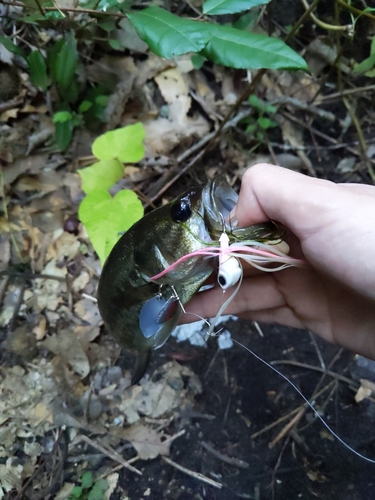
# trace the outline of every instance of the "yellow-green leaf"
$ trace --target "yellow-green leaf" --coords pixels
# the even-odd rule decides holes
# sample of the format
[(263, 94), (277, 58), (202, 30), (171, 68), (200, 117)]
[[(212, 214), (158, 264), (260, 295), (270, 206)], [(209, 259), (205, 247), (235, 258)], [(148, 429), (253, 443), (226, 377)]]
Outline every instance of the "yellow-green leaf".
[(143, 208), (141, 203), (135, 193), (130, 190), (123, 190), (119, 192), (113, 197), (106, 190), (96, 190), (88, 194), (82, 202), (79, 208), (79, 217), (82, 223), (84, 224), (91, 242), (103, 265), (113, 247), (121, 236), (123, 232), (127, 231), (133, 224), (143, 216)]
[(112, 160), (101, 160), (88, 167), (77, 170), (82, 180), (82, 189), (87, 194), (95, 190), (104, 190), (108, 189), (120, 179), (124, 173), (124, 165), (119, 160), (116, 159)]
[(143, 140), (145, 136), (145, 132), (142, 123), (137, 123), (122, 128), (107, 132), (96, 139), (92, 146), (92, 152), (99, 160), (106, 160), (117, 159), (125, 163), (135, 163), (141, 160), (144, 155), (144, 151)]

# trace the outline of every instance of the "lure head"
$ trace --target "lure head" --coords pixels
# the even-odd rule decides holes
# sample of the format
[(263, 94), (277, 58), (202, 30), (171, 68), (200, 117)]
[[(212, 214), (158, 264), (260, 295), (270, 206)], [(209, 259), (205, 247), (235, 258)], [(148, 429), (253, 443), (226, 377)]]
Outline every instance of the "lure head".
[[(200, 256), (190, 258), (156, 281), (151, 279), (170, 266), (182, 257), (195, 251), (214, 246), (219, 246), (219, 237), (225, 227), (232, 239), (237, 239), (237, 229), (231, 227), (227, 219), (230, 212), (237, 203), (238, 196), (223, 177), (218, 177), (205, 186), (192, 188), (171, 202), (149, 213), (131, 227), (120, 239), (111, 252), (104, 266), (98, 288), (98, 306), (107, 329), (121, 345), (138, 353), (138, 361), (134, 379), (134, 383), (143, 376), (147, 366), (151, 350), (162, 346), (168, 338), (177, 324), (182, 311), (182, 306), (189, 301), (210, 275), (217, 265), (216, 259), (205, 259)], [(249, 238), (241, 232), (240, 237)]]

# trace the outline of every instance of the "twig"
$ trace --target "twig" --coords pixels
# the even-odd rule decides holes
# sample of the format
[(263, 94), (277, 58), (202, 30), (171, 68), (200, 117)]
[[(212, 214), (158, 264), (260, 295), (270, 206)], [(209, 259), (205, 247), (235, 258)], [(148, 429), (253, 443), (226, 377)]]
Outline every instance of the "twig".
[(15, 277), (27, 279), (49, 279), (64, 282), (66, 281), (66, 278), (47, 274), (40, 273), (22, 272), (16, 271), (9, 269), (11, 270), (6, 270), (0, 271), (0, 277), (3, 276)]
[[(70, 12), (78, 14), (79, 13), (85, 13), (94, 15), (99, 16), (103, 15), (104, 16), (110, 16), (122, 18), (126, 18), (126, 15), (119, 12), (109, 12), (99, 11), (92, 9), (79, 8), (51, 7), (44, 7), (44, 11), (47, 12), (59, 11), (62, 12)], [(11, 6), (15, 6), (19, 7), (26, 8), (25, 4), (21, 2), (15, 1), (0, 0), (0, 3)], [(31, 9), (40, 10), (33, 7), (27, 7)]]
[[(62, 476), (63, 468), (68, 451), (68, 435), (64, 426), (58, 430), (56, 439), (53, 445), (52, 449), (48, 455), (34, 471), (23, 485), (21, 490), (18, 493), (14, 500), (20, 500), (24, 498), (24, 494), (27, 490), (27, 489), (38, 474), (44, 470), (47, 464), (51, 465), (47, 458), (52, 457), (56, 463), (55, 455), (58, 451), (58, 447), (60, 444), (60, 455), (57, 466), (53, 471), (52, 482), (49, 486), (33, 498), (42, 498), (41, 494), (46, 497), (50, 493)], [(61, 440), (63, 436), (65, 440)]]
[(282, 364), (295, 366), (311, 370), (320, 372), (330, 376), (338, 380), (346, 383), (351, 386), (355, 387), (359, 385), (355, 381), (337, 373), (320, 367), (307, 364), (296, 361), (288, 360), (278, 360), (270, 363), (272, 365), (278, 365)]
[(287, 423), (275, 438), (268, 445), (269, 449), (271, 449), (292, 429), (296, 423), (298, 423), (306, 411), (307, 405), (303, 405), (298, 412), (291, 421)]
[[(169, 170), (154, 184), (152, 189), (148, 196), (149, 196), (151, 202), (153, 202), (157, 199), (180, 177), (205, 154), (206, 150), (202, 149), (209, 141), (215, 137), (216, 131), (214, 131), (209, 134), (205, 135), (201, 140), (190, 148), (179, 155), (175, 160), (176, 166)], [(240, 120), (248, 116), (249, 110), (247, 109), (238, 113), (236, 116), (225, 125), (224, 130), (226, 130), (237, 125)], [(197, 155), (181, 169), (179, 165), (187, 158), (197, 151), (199, 151)], [(175, 172), (177, 173), (171, 178), (171, 175)]]
[[(318, 130), (313, 127), (306, 125), (305, 123), (286, 111), (282, 111), (281, 114), (286, 118), (313, 132), (314, 134), (321, 137), (331, 143), (337, 145), (340, 143), (337, 140)], [(344, 145), (345, 149), (355, 155), (361, 158), (362, 157), (362, 153), (356, 149), (350, 146)], [(375, 160), (371, 159), (368, 159), (372, 165), (375, 165)]]
[[(282, 422), (290, 418), (294, 415), (296, 414), (303, 408), (307, 409), (308, 408), (308, 404), (307, 403), (303, 403), (302, 405), (296, 408), (287, 414), (281, 417), (272, 423), (263, 428), (259, 431), (255, 433), (250, 436), (251, 439), (254, 439), (258, 437), (262, 434), (270, 430)], [(323, 387), (318, 393), (314, 394), (314, 399), (316, 399), (326, 392), (328, 390), (329, 386), (328, 384), (327, 386)], [(317, 368), (320, 370), (319, 366)]]
[(272, 473), (271, 487), (272, 493), (272, 500), (276, 499), (275, 498), (275, 483), (277, 470), (278, 470), (281, 464), (282, 457), (289, 441), (289, 436), (285, 441), (279, 455), (275, 466)]
[[(322, 21), (312, 12), (310, 12), (310, 16), (313, 21), (319, 26), (328, 31), (349, 31), (351, 28), (351, 26), (345, 25), (346, 26), (335, 25), (329, 24)], [(310, 8), (306, 0), (301, 0), (302, 3), (306, 9)]]
[(375, 85), (369, 85), (367, 86), (350, 89), (344, 90), (326, 95), (321, 95), (320, 98), (323, 101), (325, 101), (336, 98), (342, 98), (342, 96), (344, 96), (362, 92), (365, 92), (371, 90), (375, 90)]
[(332, 123), (336, 122), (340, 123), (341, 128), (344, 125), (343, 120), (339, 120), (335, 114), (321, 109), (314, 105), (303, 102), (296, 98), (287, 96), (283, 96), (272, 100), (270, 103), (273, 104), (277, 104), (288, 105), (292, 106), (296, 109), (307, 111), (315, 115)]
[(210, 444), (203, 441), (201, 444), (205, 449), (215, 457), (220, 460), (231, 465), (236, 466), (234, 467), (244, 468), (244, 469), (249, 467), (249, 463), (239, 459), (227, 456), (227, 455), (221, 453), (213, 448)]
[(343, 97), (343, 102), (353, 122), (357, 132), (361, 149), (362, 149), (362, 154), (367, 166), (368, 172), (372, 180), (375, 181), (375, 172), (370, 161), (367, 156), (367, 147), (366, 142), (363, 135), (361, 127), (356, 116), (355, 112), (350, 105), (346, 97)]
[(371, 14), (370, 12), (362, 11), (347, 3), (343, 0), (337, 0), (337, 1), (339, 4), (353, 13), (358, 15), (359, 16), (363, 16), (361, 15), (368, 17), (374, 21), (375, 21), (375, 15)]
[(208, 484), (214, 487), (221, 489), (224, 486), (220, 483), (215, 481), (200, 473), (195, 472), (182, 466), (170, 459), (166, 457), (162, 456), (162, 459), (170, 465), (174, 467), (184, 473), (199, 480)]
[(315, 335), (310, 331), (308, 331), (310, 338), (315, 348), (321, 367), (324, 371), (326, 370), (326, 366), (322, 355), (319, 347), (317, 343)]
[(182, 430), (171, 436), (163, 441), (164, 444), (169, 444), (173, 442), (173, 441), (179, 437), (180, 437), (186, 433), (186, 431), (187, 430), (183, 429)]
[(87, 436), (82, 434), (71, 444), (76, 444), (80, 441), (84, 441), (88, 444), (97, 449), (107, 456), (113, 460), (117, 462), (131, 471), (139, 475), (142, 475), (142, 472), (137, 469), (131, 465), (130, 465), (129, 461), (124, 460), (117, 452), (107, 445), (101, 443), (97, 441), (92, 440)]

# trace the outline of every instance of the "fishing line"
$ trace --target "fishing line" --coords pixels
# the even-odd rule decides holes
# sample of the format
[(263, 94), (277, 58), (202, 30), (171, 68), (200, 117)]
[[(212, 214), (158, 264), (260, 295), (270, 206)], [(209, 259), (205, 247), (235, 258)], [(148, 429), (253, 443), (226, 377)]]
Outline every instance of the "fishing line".
[(350, 451), (359, 457), (368, 462), (375, 464), (375, 459), (368, 458), (360, 453), (354, 449), (342, 439), (339, 435), (335, 433), (329, 425), (314, 407), (314, 401), (311, 403), (291, 380), (281, 372), (271, 365), (250, 349), (238, 341), (232, 338), (233, 341), (253, 355), (257, 360), (261, 362), (275, 372), (287, 382), (301, 397), (318, 418), (332, 435), (345, 447)]

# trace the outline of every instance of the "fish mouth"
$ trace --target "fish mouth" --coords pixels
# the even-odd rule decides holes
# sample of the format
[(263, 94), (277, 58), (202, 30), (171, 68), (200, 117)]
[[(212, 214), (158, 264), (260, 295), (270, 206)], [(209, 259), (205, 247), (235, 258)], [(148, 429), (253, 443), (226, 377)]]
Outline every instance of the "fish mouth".
[(236, 205), (238, 201), (238, 195), (222, 175), (219, 175), (204, 187), (202, 193), (202, 198), (204, 209), (206, 225), (216, 232), (221, 232), (224, 230), (230, 230), (233, 226), (228, 219), (230, 213)]

